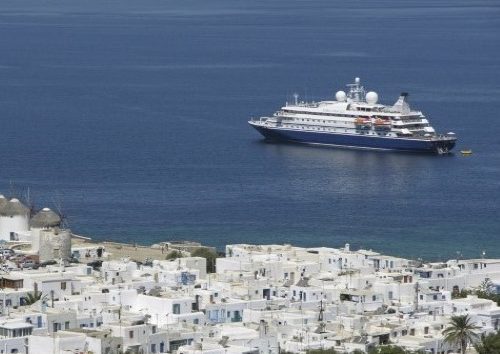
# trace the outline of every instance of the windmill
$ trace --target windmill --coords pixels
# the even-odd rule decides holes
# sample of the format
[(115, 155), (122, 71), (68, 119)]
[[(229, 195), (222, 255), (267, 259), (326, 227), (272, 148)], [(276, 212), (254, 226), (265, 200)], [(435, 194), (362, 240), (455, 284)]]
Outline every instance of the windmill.
[(59, 194), (58, 193), (57, 198), (52, 198), (52, 202), (55, 208), (55, 209), (61, 220), (61, 228), (64, 229), (70, 229), (67, 215), (63, 210), (61, 199)]
[[(60, 242), (58, 251), (59, 255), (59, 261), (62, 270), (64, 268), (64, 264), (69, 261), (69, 258), (71, 258), (71, 239), (72, 235), (66, 215), (63, 211), (61, 200), (58, 194), (57, 200), (56, 198), (52, 198), (53, 204), (60, 219), (60, 228), (63, 230), (59, 237), (59, 242)], [(67, 248), (62, 246), (66, 243), (63, 240), (63, 234), (68, 233), (68, 242), (70, 242), (69, 247), (69, 254), (65, 255), (63, 249)]]
[(33, 199), (32, 201), (31, 196), (30, 189), (28, 186), (23, 197), (25, 204), (28, 207), (29, 211), (29, 215), (30, 217), (34, 215), (36, 210), (35, 204)]

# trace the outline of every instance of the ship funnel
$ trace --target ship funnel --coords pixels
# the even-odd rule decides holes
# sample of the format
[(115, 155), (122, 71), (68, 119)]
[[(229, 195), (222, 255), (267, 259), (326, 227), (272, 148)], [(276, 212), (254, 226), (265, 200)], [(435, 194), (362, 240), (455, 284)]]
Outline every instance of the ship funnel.
[(410, 112), (410, 107), (408, 103), (408, 97), (410, 95), (406, 92), (401, 92), (400, 96), (393, 106), (393, 110), (400, 113), (405, 114), (409, 114)]

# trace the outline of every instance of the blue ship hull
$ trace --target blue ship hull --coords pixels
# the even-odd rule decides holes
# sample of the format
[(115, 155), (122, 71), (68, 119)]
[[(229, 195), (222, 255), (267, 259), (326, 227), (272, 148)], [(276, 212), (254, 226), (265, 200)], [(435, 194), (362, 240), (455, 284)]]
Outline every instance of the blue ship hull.
[(356, 134), (342, 134), (327, 132), (301, 131), (264, 126), (250, 123), (253, 127), (267, 139), (308, 144), (315, 144), (337, 146), (352, 148), (387, 150), (395, 150), (416, 152), (439, 153), (450, 151), (455, 145), (456, 139), (451, 137), (438, 138), (432, 139), (418, 139), (394, 137), (371, 136)]

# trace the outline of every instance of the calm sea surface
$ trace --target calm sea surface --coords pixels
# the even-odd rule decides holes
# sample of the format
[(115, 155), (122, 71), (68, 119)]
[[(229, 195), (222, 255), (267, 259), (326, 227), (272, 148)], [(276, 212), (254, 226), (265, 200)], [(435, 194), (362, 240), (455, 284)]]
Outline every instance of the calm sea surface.
[[(184, 1), (75, 1), (3, 0), (0, 6), (0, 192), (6, 194), (25, 193), (28, 187), (37, 207), (61, 205), (70, 227), (77, 233), (100, 239), (149, 243), (172, 239), (189, 239), (220, 247), (228, 243), (290, 243), (307, 246), (340, 246), (344, 243), (399, 255), (430, 259), (456, 257), (457, 250), (467, 257), (500, 256), (500, 4), (497, 0), (485, 1), (250, 1), (246, 0)], [(425, 112), (438, 132), (455, 131), (460, 140), (454, 156), (435, 156), (372, 152), (265, 143), (246, 123), (250, 117), (271, 114), (296, 92), (309, 101), (328, 98), (359, 75), (366, 87), (377, 91), (383, 103), (393, 103), (401, 91), (409, 91), (412, 104)], [(467, 147), (475, 151), (471, 157), (463, 157), (457, 152)]]

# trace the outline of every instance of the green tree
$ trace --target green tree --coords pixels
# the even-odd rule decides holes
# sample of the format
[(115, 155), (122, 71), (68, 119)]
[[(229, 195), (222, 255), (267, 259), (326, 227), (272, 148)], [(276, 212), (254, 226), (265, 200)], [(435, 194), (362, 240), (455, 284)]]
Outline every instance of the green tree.
[(479, 335), (475, 332), (481, 328), (474, 325), (471, 319), (468, 315), (464, 315), (460, 316), (453, 316), (448, 327), (443, 330), (444, 340), (451, 344), (458, 344), (460, 347), (461, 353), (465, 354), (468, 344), (474, 341)]
[(487, 335), (482, 334), (480, 340), (474, 346), (474, 347), (478, 354), (495, 354), (500, 353), (500, 333), (498, 332), (496, 333), (491, 333)]
[(471, 291), (464, 289), (459, 290), (461, 291), (453, 291), (452, 294), (452, 299), (462, 298), (466, 298), (467, 296), (471, 294)]
[(404, 349), (403, 347), (391, 345), (387, 345), (385, 346), (380, 346), (369, 350), (368, 353), (371, 354), (420, 354), (425, 352), (417, 351), (413, 351)]
[(215, 271), (215, 261), (218, 255), (215, 251), (209, 248), (205, 247), (200, 247), (191, 252), (191, 257), (201, 257), (206, 259), (206, 268), (208, 273), (214, 273)]
[(27, 293), (27, 295), (25, 299), (24, 300), (24, 305), (27, 306), (32, 305), (39, 301), (40, 300), (44, 301), (46, 300), (46, 296), (44, 296), (43, 297), (42, 292), (35, 291), (31, 293)]
[(177, 250), (171, 250), (167, 255), (165, 259), (168, 260), (173, 260), (178, 258), (182, 258), (183, 256), (181, 252)]
[(307, 350), (306, 354), (337, 354), (337, 352), (332, 348), (328, 348), (330, 349), (313, 349)]
[(389, 345), (387, 346), (380, 346), (373, 349), (368, 353), (372, 354), (407, 354), (408, 352), (404, 349), (398, 346)]
[(491, 280), (489, 279), (485, 279), (480, 285), (478, 291), (483, 293), (486, 295), (491, 295), (493, 294), (494, 286)]

